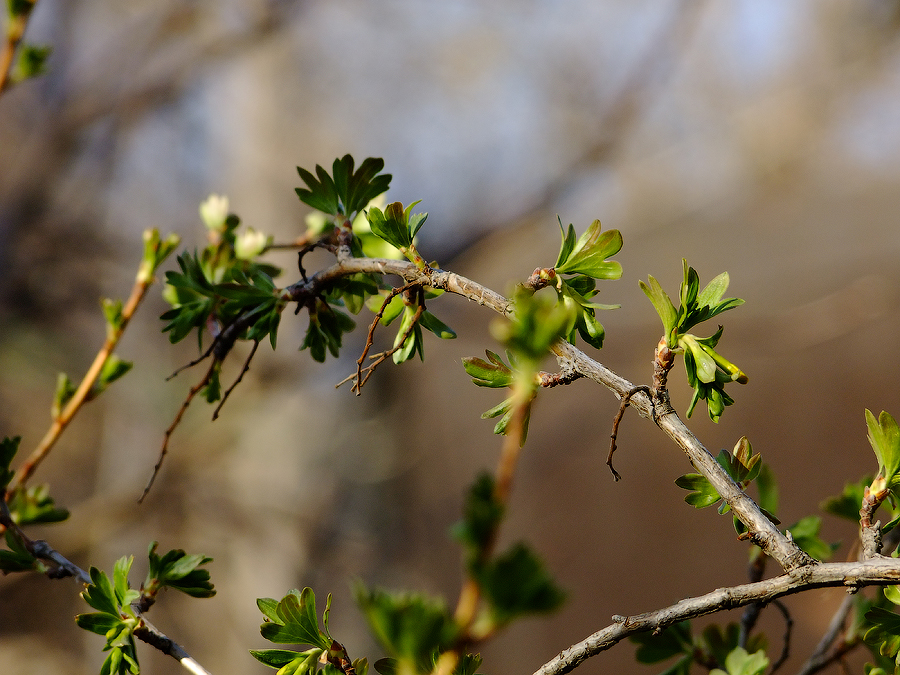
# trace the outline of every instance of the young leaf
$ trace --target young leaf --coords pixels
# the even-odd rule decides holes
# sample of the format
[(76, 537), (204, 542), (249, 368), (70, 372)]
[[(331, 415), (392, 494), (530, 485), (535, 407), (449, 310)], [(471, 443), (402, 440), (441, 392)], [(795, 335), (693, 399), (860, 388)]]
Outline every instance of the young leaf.
[(570, 249), (569, 236), (565, 236), (556, 267), (557, 274), (583, 274), (596, 279), (619, 279), (622, 274), (622, 268), (619, 262), (606, 260), (621, 250), (623, 242), (621, 234), (618, 230), (601, 231), (601, 222), (595, 219), (585, 232)]
[(876, 455), (879, 466), (879, 476), (883, 478), (889, 490), (900, 483), (900, 441), (900, 430), (894, 418), (883, 410), (877, 419), (867, 408), (865, 413), (868, 430), (868, 439)]
[(725, 661), (726, 670), (722, 670), (717, 668), (710, 671), (710, 675), (760, 675), (765, 671), (769, 664), (769, 660), (763, 651), (758, 651), (752, 654), (748, 653), (745, 649), (737, 646), (728, 656)]
[(486, 350), (489, 362), (476, 357), (466, 357), (462, 359), (464, 370), (472, 377), (475, 384), (482, 387), (496, 388), (509, 387), (513, 381), (513, 372), (496, 353)]
[(659, 315), (664, 327), (664, 333), (670, 348), (675, 346), (674, 340), (670, 342), (677, 319), (677, 313), (671, 300), (659, 283), (654, 277), (648, 276), (648, 283), (639, 282), (641, 288), (650, 300)]
[(308, 587), (301, 591), (293, 590), (275, 605), (273, 616), (264, 611), (268, 620), (260, 626), (260, 631), (263, 637), (274, 643), (297, 644), (307, 644), (322, 649), (329, 649), (332, 641), (331, 637), (319, 629), (314, 592)]

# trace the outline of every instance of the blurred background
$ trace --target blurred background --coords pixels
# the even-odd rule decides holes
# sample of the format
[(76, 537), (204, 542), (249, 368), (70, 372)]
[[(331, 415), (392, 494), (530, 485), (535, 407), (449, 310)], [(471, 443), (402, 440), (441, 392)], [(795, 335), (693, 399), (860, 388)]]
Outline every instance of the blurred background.
[[(23, 436), (23, 458), (45, 432), (58, 371), (79, 380), (105, 337), (98, 299), (128, 296), (148, 226), (182, 235), (184, 249), (204, 244), (197, 206), (211, 192), (225, 194), (245, 223), (287, 242), (305, 229), (295, 166), (329, 165), (337, 155), (382, 156), (394, 178), (389, 196), (431, 213), (420, 235), (422, 255), (502, 292), (557, 257), (560, 218), (582, 232), (595, 217), (624, 235), (622, 281), (602, 284), (599, 302), (623, 304), (600, 317), (608, 338), (597, 358), (631, 381), (648, 382), (661, 324), (637, 283), (651, 273), (674, 295), (684, 256), (706, 282), (725, 269), (746, 305), (725, 316), (721, 351), (751, 376), (749, 385), (729, 387), (736, 403), (715, 426), (700, 407), (689, 425), (714, 454), (746, 435), (779, 478), (782, 522), (792, 524), (877, 465), (865, 437), (864, 408), (900, 413), (900, 3), (888, 0), (414, 2), (215, 0), (130, 2), (40, 0), (26, 38), (54, 47), (47, 74), (5, 93), (0, 105), (0, 434)], [(119, 556), (135, 554), (134, 583), (144, 577), (148, 542), (212, 556), (213, 600), (164, 597), (149, 617), (216, 675), (269, 672), (246, 652), (263, 647), (255, 601), (310, 584), (321, 597), (334, 593), (331, 629), (354, 656), (382, 657), (352, 603), (351, 580), (445, 596), (453, 607), (461, 584), (460, 552), (447, 533), (476, 472), (494, 467), (501, 442), (480, 413), (499, 402), (499, 392), (473, 388), (459, 360), (494, 348), (487, 310), (448, 296), (428, 306), (460, 334), (454, 342), (426, 338), (427, 361), (380, 368), (358, 398), (333, 385), (351, 373), (365, 337), (357, 329), (339, 359), (316, 365), (300, 347), (306, 322), (286, 312), (276, 353), (264, 346), (216, 423), (207, 404), (196, 401), (173, 437), (168, 460), (146, 503), (135, 503), (157, 458), (164, 432), (200, 371), (164, 378), (197, 354), (191, 339), (173, 347), (161, 332), (159, 286), (126, 333), (119, 353), (135, 370), (82, 412), (31, 482), (49, 482), (58, 503), (71, 509), (71, 520), (36, 533), (77, 563), (110, 569)], [(556, 653), (610, 623), (610, 615), (638, 613), (746, 579), (747, 545), (736, 541), (729, 517), (688, 507), (673, 481), (692, 467), (654, 426), (629, 413), (620, 428), (616, 484), (604, 465), (616, 398), (584, 380), (539, 396), (501, 539), (532, 543), (570, 597), (558, 614), (521, 621), (483, 647), (486, 674), (531, 673)], [(72, 582), (20, 575), (0, 578), (0, 673), (98, 672), (102, 639), (75, 628), (72, 615), (87, 610)], [(844, 595), (833, 589), (786, 600), (795, 622), (786, 673), (798, 670)], [(581, 666), (578, 673), (654, 673), (663, 668), (633, 663), (633, 645), (623, 644)], [(822, 536), (844, 543), (834, 558), (846, 557), (855, 529), (826, 515)], [(144, 673), (183, 673), (177, 663), (141, 645)], [(680, 364), (671, 378), (673, 403), (682, 414), (690, 400)], [(784, 620), (772, 609), (763, 617), (777, 658)], [(286, 271), (282, 285), (296, 281), (295, 253), (272, 256)]]

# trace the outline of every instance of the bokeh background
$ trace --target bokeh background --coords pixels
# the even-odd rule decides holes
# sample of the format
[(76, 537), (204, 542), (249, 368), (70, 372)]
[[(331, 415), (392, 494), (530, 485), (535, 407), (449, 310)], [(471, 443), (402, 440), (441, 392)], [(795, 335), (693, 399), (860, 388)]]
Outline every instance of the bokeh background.
[[(98, 299), (128, 295), (147, 226), (180, 233), (185, 249), (204, 243), (197, 205), (211, 192), (227, 194), (243, 221), (286, 242), (302, 232), (306, 208), (295, 199), (296, 165), (309, 168), (344, 154), (384, 157), (394, 179), (389, 197), (406, 203), (419, 198), (430, 217), (420, 236), (424, 256), (503, 292), (538, 266), (553, 265), (560, 240), (556, 214), (580, 232), (595, 218), (624, 233), (623, 280), (603, 285), (599, 301), (623, 306), (602, 316), (608, 340), (598, 358), (631, 381), (648, 382), (659, 321), (636, 282), (652, 273), (674, 294), (685, 256), (706, 281), (725, 269), (746, 305), (726, 316), (722, 350), (751, 376), (717, 426), (699, 411), (689, 424), (714, 453), (746, 435), (779, 477), (782, 521), (790, 525), (876, 465), (865, 438), (863, 408), (900, 414), (900, 8), (895, 0), (591, 1), (410, 2), (231, 0), (165, 1), (39, 0), (27, 38), (54, 46), (47, 75), (17, 87), (0, 98), (0, 434), (23, 436), (22, 454), (34, 447), (46, 429), (57, 372), (81, 376), (104, 338)], [(442, 595), (453, 605), (460, 586), (460, 552), (446, 532), (459, 515), (463, 492), (479, 470), (493, 468), (501, 442), (478, 415), (498, 402), (498, 392), (474, 388), (459, 361), (493, 347), (486, 311), (459, 298), (443, 297), (432, 309), (460, 333), (456, 341), (427, 341), (427, 362), (380, 369), (358, 398), (333, 385), (351, 372), (363, 342), (358, 330), (339, 359), (321, 365), (299, 352), (305, 321), (286, 315), (277, 353), (264, 348), (215, 424), (205, 403), (195, 402), (174, 437), (166, 466), (144, 506), (136, 505), (166, 429), (198, 371), (164, 378), (196, 354), (189, 341), (173, 347), (160, 331), (158, 290), (141, 310), (118, 351), (135, 370), (79, 416), (37, 475), (72, 512), (71, 520), (38, 533), (79, 564), (109, 569), (120, 555), (136, 555), (134, 582), (143, 577), (147, 543), (212, 555), (216, 598), (199, 602), (166, 595), (150, 618), (217, 675), (268, 672), (246, 650), (264, 647), (254, 600), (306, 585), (334, 596), (331, 629), (355, 656), (381, 657), (353, 606), (351, 580)], [(585, 381), (540, 395), (502, 541), (530, 541), (570, 595), (560, 613), (522, 621), (483, 647), (485, 673), (530, 673), (558, 652), (609, 623), (611, 614), (637, 613), (746, 579), (746, 545), (736, 542), (729, 518), (688, 508), (673, 480), (691, 469), (679, 450), (643, 419), (625, 416), (616, 463), (625, 480), (615, 485), (603, 463), (617, 399)], [(75, 627), (71, 616), (86, 609), (73, 583), (21, 575), (0, 578), (0, 673), (97, 673), (102, 640)], [(787, 600), (795, 622), (787, 672), (797, 671), (843, 596), (834, 589)], [(662, 669), (634, 664), (632, 646), (623, 644), (581, 666), (579, 673), (652, 673)], [(825, 516), (822, 534), (846, 557), (853, 527)], [(142, 664), (150, 674), (182, 672), (176, 663), (145, 647)], [(774, 609), (763, 618), (777, 656), (785, 624)], [(689, 400), (679, 365), (671, 392), (682, 413)], [(296, 279), (294, 254), (283, 254), (284, 285)]]

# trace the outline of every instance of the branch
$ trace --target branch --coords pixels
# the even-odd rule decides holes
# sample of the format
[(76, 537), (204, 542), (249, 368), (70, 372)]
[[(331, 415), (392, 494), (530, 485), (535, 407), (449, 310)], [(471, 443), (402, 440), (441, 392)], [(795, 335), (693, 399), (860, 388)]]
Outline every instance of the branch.
[[(781, 565), (785, 571), (815, 564), (814, 560), (800, 549), (765, 516), (756, 503), (746, 495), (677, 415), (664, 397), (657, 397), (656, 406), (646, 393), (640, 391), (630, 396), (629, 402), (644, 418), (653, 418), (659, 428), (683, 450), (697, 471), (706, 477), (749, 531), (749, 539)], [(439, 289), (468, 298), (505, 316), (513, 312), (512, 302), (495, 291), (455, 273), (429, 268), (421, 270), (410, 262), (398, 260), (356, 258), (348, 257), (305, 280), (283, 289), (282, 298), (287, 301), (301, 302), (322, 292), (336, 280), (358, 272), (399, 276), (407, 282)], [(622, 399), (635, 389), (634, 384), (616, 374), (569, 343), (560, 340), (552, 349), (566, 367), (606, 387)]]
[(663, 609), (627, 617), (614, 615), (612, 624), (565, 650), (537, 670), (534, 675), (561, 675), (572, 670), (585, 660), (612, 647), (622, 640), (637, 633), (660, 630), (678, 622), (758, 602), (766, 603), (787, 595), (818, 588), (845, 586), (852, 593), (864, 586), (900, 583), (900, 559), (878, 558), (862, 562), (824, 563), (803, 567), (764, 581), (715, 590), (705, 595), (683, 600)]
[(33, 452), (20, 467), (7, 489), (7, 498), (30, 478), (38, 466), (49, 453), (63, 432), (81, 408), (91, 397), (92, 388), (101, 374), (104, 365), (113, 353), (128, 324), (153, 282), (152, 276), (148, 279), (139, 272), (129, 298), (122, 309), (120, 324), (116, 330), (109, 330), (105, 341), (75, 392), (58, 416), (53, 421), (50, 428)]
[[(33, 557), (52, 563), (51, 567), (45, 572), (49, 578), (73, 577), (84, 585), (89, 585), (93, 583), (89, 574), (54, 549), (45, 540), (31, 540), (12, 519), (6, 500), (0, 499), (0, 523), (17, 537)], [(187, 653), (185, 649), (168, 637), (147, 620), (136, 605), (131, 605), (143, 625), (134, 631), (135, 636), (166, 654), (178, 660), (184, 668), (195, 675), (212, 675)]]

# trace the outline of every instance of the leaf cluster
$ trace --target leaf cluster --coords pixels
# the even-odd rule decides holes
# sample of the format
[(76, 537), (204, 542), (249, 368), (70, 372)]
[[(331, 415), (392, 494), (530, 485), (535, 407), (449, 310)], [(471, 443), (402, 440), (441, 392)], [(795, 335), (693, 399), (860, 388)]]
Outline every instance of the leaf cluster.
[(260, 341), (268, 337), (274, 349), (276, 342), (277, 330), (285, 303), (281, 298), (269, 272), (276, 271), (272, 267), (232, 258), (227, 266), (212, 266), (213, 257), (209, 253), (211, 249), (207, 248), (202, 253), (182, 254), (176, 258), (181, 272), (171, 271), (166, 273), (168, 287), (164, 295), (174, 307), (160, 316), (167, 323), (163, 329), (173, 344), (180, 341), (193, 331), (197, 330), (198, 348), (203, 349), (203, 336), (209, 325), (217, 325), (223, 330), (240, 319), (247, 327), (240, 331), (237, 339)]
[(348, 218), (365, 208), (372, 199), (387, 191), (392, 178), (391, 174), (380, 174), (384, 167), (384, 161), (380, 158), (366, 158), (354, 172), (354, 159), (349, 154), (334, 160), (331, 175), (318, 164), (315, 168), (315, 175), (305, 169), (297, 167), (298, 174), (307, 187), (295, 189), (301, 201), (313, 208), (333, 216), (344, 216)]
[(352, 665), (358, 675), (365, 675), (368, 667), (365, 658), (351, 663), (344, 647), (331, 637), (328, 626), (331, 601), (331, 594), (327, 598), (322, 620), (323, 628), (319, 624), (314, 591), (307, 587), (301, 591), (293, 589), (279, 601), (269, 598), (259, 598), (256, 603), (266, 619), (260, 628), (261, 635), (272, 643), (310, 645), (310, 649), (301, 652), (281, 649), (251, 650), (250, 654), (259, 661), (272, 668), (278, 669), (278, 675), (302, 675), (315, 672), (319, 664), (323, 665), (326, 673), (340, 672)]
[(414, 289), (411, 300), (402, 294), (394, 293), (388, 302), (386, 292), (372, 297), (367, 304), (373, 312), (381, 311), (380, 325), (389, 326), (400, 316), (400, 320), (393, 344), (392, 361), (398, 365), (413, 358), (417, 354), (424, 361), (424, 339), (423, 328), (442, 339), (456, 339), (457, 333), (427, 309), (420, 309), (419, 304), (429, 299), (441, 296), (443, 291)]
[(140, 592), (131, 588), (127, 578), (133, 563), (133, 556), (121, 558), (115, 563), (111, 581), (106, 573), (94, 567), (90, 571), (91, 582), (81, 594), (85, 601), (97, 611), (76, 616), (76, 624), (84, 629), (106, 637), (105, 651), (110, 652), (100, 671), (101, 675), (136, 674), (140, 671), (134, 641), (135, 632), (144, 629), (138, 608), (147, 609), (152, 603), (159, 590), (170, 587), (194, 597), (210, 597), (215, 594), (207, 571), (197, 568), (213, 560), (203, 555), (188, 555), (182, 550), (172, 550), (161, 556), (156, 554), (157, 542), (152, 542), (149, 548), (149, 572)]
[(867, 408), (865, 414), (868, 431), (868, 439), (876, 456), (878, 463), (878, 471), (870, 489), (876, 494), (884, 491), (895, 492), (900, 482), (900, 430), (895, 420), (889, 413), (882, 411), (877, 419)]
[[(568, 306), (574, 317), (574, 322), (567, 334), (568, 341), (574, 344), (577, 333), (589, 344), (598, 349), (602, 347), (605, 332), (603, 327), (596, 317), (596, 310), (618, 309), (619, 305), (592, 303), (591, 299), (597, 294), (596, 279), (616, 280), (622, 276), (622, 267), (620, 262), (607, 260), (620, 251), (624, 242), (618, 229), (602, 232), (600, 221), (595, 219), (585, 232), (576, 242), (574, 228), (571, 223), (565, 231), (560, 220), (562, 239), (560, 252), (554, 268), (557, 292), (562, 303)], [(565, 278), (561, 275), (573, 275)]]
[(683, 260), (683, 278), (680, 290), (680, 305), (677, 310), (668, 295), (654, 277), (649, 276), (647, 283), (640, 282), (641, 288), (654, 306), (663, 324), (665, 341), (668, 348), (674, 352), (683, 354), (688, 383), (694, 391), (687, 415), (691, 416), (697, 403), (702, 400), (707, 401), (709, 416), (714, 422), (718, 421), (726, 406), (732, 405), (734, 401), (724, 390), (725, 384), (736, 381), (745, 385), (749, 378), (735, 365), (723, 357), (716, 349), (723, 330), (722, 325), (711, 337), (701, 338), (689, 332), (693, 327), (731, 309), (741, 305), (744, 301), (738, 298), (722, 298), (729, 284), (729, 274), (724, 272), (713, 279), (703, 290), (699, 292), (699, 274)]
[[(495, 388), (512, 387), (514, 383), (516, 376), (511, 366), (506, 364), (500, 356), (494, 352), (486, 350), (488, 361), (475, 357), (466, 357), (462, 359), (464, 369), (473, 379), (474, 384), (483, 387)], [(481, 418), (486, 419), (500, 418), (495, 425), (493, 433), (500, 435), (506, 435), (509, 425), (512, 420), (514, 411), (514, 396), (510, 396), (497, 405), (482, 413)], [(525, 411), (522, 423), (523, 427), (522, 444), (527, 437), (531, 409), (529, 405)], [(507, 350), (506, 355), (511, 365), (515, 367), (515, 362), (511, 352)]]
[[(757, 502), (762, 512), (776, 525), (781, 523), (775, 515), (778, 507), (778, 492), (774, 477), (769, 467), (761, 461), (761, 455), (752, 453), (752, 447), (746, 437), (741, 437), (731, 453), (722, 449), (716, 459), (741, 489), (745, 491), (754, 480), (759, 494)], [(798, 547), (817, 560), (827, 560), (840, 544), (826, 542), (819, 537), (822, 522), (819, 516), (806, 516), (787, 528)], [(718, 503), (722, 498), (705, 476), (691, 472), (675, 480), (676, 485), (689, 491), (684, 500), (696, 508), (704, 508)], [(738, 535), (746, 535), (747, 527), (735, 517), (732, 522)], [(724, 501), (717, 510), (721, 514), (729, 512), (730, 508)], [(759, 555), (759, 549), (754, 547), (751, 551), (751, 557)]]
[(156, 553), (158, 543), (154, 541), (150, 545), (148, 552), (149, 566), (147, 577), (141, 589), (142, 594), (149, 598), (154, 598), (162, 588), (172, 588), (192, 597), (205, 598), (214, 596), (216, 592), (210, 580), (209, 570), (199, 568), (214, 560), (209, 557), (197, 554), (191, 555), (180, 549), (171, 550), (161, 556)]
[(424, 260), (418, 253), (414, 244), (415, 236), (427, 218), (427, 213), (411, 215), (412, 209), (420, 202), (416, 201), (405, 208), (400, 202), (391, 203), (382, 211), (376, 206), (371, 206), (366, 213), (371, 232), (401, 252), (420, 269), (425, 269), (426, 265)]
[(90, 573), (92, 583), (81, 594), (85, 601), (97, 612), (76, 615), (76, 623), (79, 627), (105, 637), (106, 643), (103, 650), (110, 652), (100, 669), (100, 675), (117, 675), (135, 674), (140, 672), (134, 641), (134, 632), (140, 625), (140, 620), (132, 606), (140, 597), (140, 592), (129, 587), (127, 578), (133, 561), (133, 557), (123, 557), (115, 563), (112, 582), (104, 572), (92, 566)]
[(756, 634), (749, 639), (746, 648), (739, 646), (740, 629), (737, 623), (730, 623), (723, 629), (716, 625), (707, 626), (699, 635), (693, 636), (690, 621), (683, 621), (667, 627), (658, 633), (641, 633), (628, 638), (637, 645), (635, 657), (639, 663), (653, 664), (677, 657), (677, 661), (667, 668), (661, 675), (690, 675), (692, 665), (696, 663), (719, 675), (759, 675), (767, 668), (769, 661), (765, 655), (766, 643), (764, 636)]

